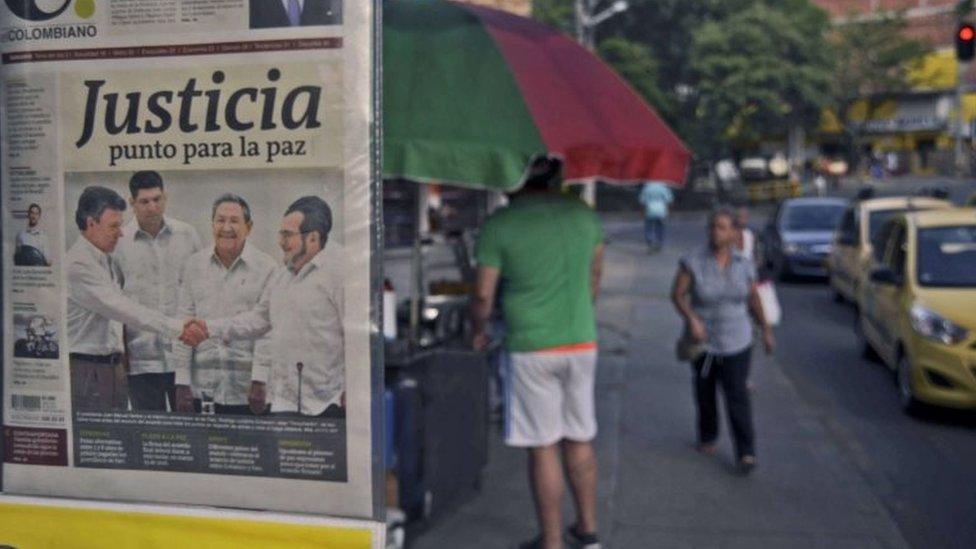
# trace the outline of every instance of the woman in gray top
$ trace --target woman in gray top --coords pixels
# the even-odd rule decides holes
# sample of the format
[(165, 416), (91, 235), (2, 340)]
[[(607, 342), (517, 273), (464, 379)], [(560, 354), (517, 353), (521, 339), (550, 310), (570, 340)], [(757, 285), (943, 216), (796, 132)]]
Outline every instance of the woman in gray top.
[(720, 384), (723, 390), (734, 442), (738, 470), (745, 475), (756, 466), (751, 406), (747, 382), (753, 338), (753, 329), (749, 313), (762, 329), (762, 337), (767, 353), (773, 352), (775, 341), (771, 327), (766, 323), (756, 288), (757, 277), (755, 264), (734, 251), (733, 246), (736, 239), (733, 211), (723, 208), (711, 213), (708, 225), (708, 245), (690, 252), (682, 258), (673, 285), (672, 300), (680, 315), (684, 318), (688, 335), (703, 347), (704, 353), (694, 361), (696, 403), (698, 411), (699, 449), (713, 455), (718, 434), (716, 387)]

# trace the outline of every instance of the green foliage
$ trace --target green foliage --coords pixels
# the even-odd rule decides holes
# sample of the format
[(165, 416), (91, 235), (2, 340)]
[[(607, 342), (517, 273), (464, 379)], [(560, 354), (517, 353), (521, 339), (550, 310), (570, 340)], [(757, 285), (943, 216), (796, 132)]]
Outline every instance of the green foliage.
[(962, 0), (957, 2), (956, 9), (956, 13), (957, 19), (963, 20), (968, 19), (976, 7), (976, 2), (973, 0)]
[[(907, 24), (901, 15), (880, 16), (832, 28), (828, 15), (809, 0), (628, 0), (631, 8), (601, 24), (597, 30), (598, 53), (652, 104), (698, 154), (710, 157), (726, 153), (730, 146), (785, 136), (789, 126), (816, 127), (823, 108), (833, 108), (845, 121), (851, 105), (862, 96), (907, 89), (907, 69), (927, 52), (925, 45), (902, 36)], [(534, 18), (573, 34), (574, 25), (574, 0), (533, 0)], [(596, 0), (596, 12), (608, 6), (611, 0)]]
[(839, 26), (831, 41), (837, 53), (838, 69), (831, 89), (842, 121), (846, 119), (846, 114), (852, 103), (858, 99), (882, 93), (900, 92), (909, 88), (908, 71), (912, 65), (928, 53), (929, 49), (924, 43), (905, 37), (903, 33), (908, 24), (903, 15), (896, 14), (879, 14), (874, 18), (855, 21)]
[(877, 97), (910, 89), (908, 72), (912, 65), (922, 59), (929, 51), (929, 47), (922, 42), (908, 38), (904, 34), (908, 24), (902, 13), (886, 14), (879, 13), (873, 18), (852, 21), (838, 27), (831, 40), (838, 59), (838, 66), (831, 90), (833, 106), (844, 128), (844, 138), (852, 166), (857, 166), (859, 157), (858, 144), (862, 133), (860, 126), (850, 120), (850, 112), (854, 104), (861, 99), (867, 100), (867, 119), (872, 118)]
[(660, 87), (673, 93), (682, 86), (689, 84), (691, 69), (691, 45), (701, 26), (707, 22), (722, 20), (754, 4), (757, 0), (629, 0), (630, 9), (601, 26), (600, 36), (620, 35), (649, 46), (653, 55), (660, 63)]
[[(597, 52), (609, 65), (656, 109), (667, 118), (674, 108), (673, 100), (660, 85), (660, 70), (661, 64), (655, 56), (650, 46), (617, 33), (598, 41)], [(575, 31), (575, 0), (533, 0), (533, 18), (550, 26), (558, 28), (572, 36)], [(612, 28), (622, 17), (618, 15), (601, 25), (600, 29)], [(598, 9), (607, 7), (608, 2), (598, 3)]]
[(560, 29), (569, 34), (573, 35), (575, 24), (575, 15), (574, 0), (533, 0), (532, 14), (533, 18), (549, 26)]
[(598, 53), (623, 79), (627, 81), (658, 111), (664, 113), (670, 113), (673, 107), (671, 99), (659, 86), (659, 63), (653, 56), (649, 48), (643, 44), (617, 36), (602, 40), (598, 47)]
[(715, 155), (723, 142), (755, 142), (765, 137), (784, 136), (790, 126), (798, 125), (809, 128), (817, 124), (821, 110), (830, 104), (830, 85), (834, 72), (833, 58), (826, 42), (831, 25), (826, 14), (805, 0), (781, 0), (777, 2), (758, 2), (723, 19), (710, 21), (700, 27), (692, 42), (691, 53), (692, 79), (697, 97), (696, 120), (705, 130), (698, 141), (699, 151)]

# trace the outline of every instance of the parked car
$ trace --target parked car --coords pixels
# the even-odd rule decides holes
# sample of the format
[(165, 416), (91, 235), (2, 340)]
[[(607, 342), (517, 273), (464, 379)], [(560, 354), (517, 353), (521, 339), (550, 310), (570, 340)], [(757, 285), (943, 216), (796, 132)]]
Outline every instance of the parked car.
[(826, 260), (832, 250), (834, 235), (839, 222), (849, 202), (845, 199), (837, 198), (796, 198), (783, 201), (763, 231), (760, 238), (760, 251), (762, 263), (772, 273), (781, 279), (794, 275), (822, 277), (827, 277)]
[(862, 290), (858, 324), (864, 352), (868, 356), (875, 354), (895, 372), (902, 406), (909, 413), (921, 402), (956, 408), (976, 409), (976, 216), (972, 209), (955, 208), (900, 215), (884, 226), (876, 244), (879, 257)]
[(852, 203), (844, 213), (834, 239), (834, 246), (828, 260), (829, 280), (836, 301), (846, 301), (857, 302), (859, 289), (867, 275), (867, 270), (871, 265), (872, 243), (886, 222), (905, 211), (926, 210), (954, 207), (950, 201), (926, 197), (887, 197), (864, 200)]

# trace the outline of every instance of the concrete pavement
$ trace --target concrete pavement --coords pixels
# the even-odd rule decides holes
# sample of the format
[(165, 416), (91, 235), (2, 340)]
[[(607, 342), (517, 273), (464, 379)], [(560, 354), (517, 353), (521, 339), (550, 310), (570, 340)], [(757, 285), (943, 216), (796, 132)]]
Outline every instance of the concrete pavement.
[[(601, 359), (597, 391), (600, 433), (596, 442), (601, 464), (600, 525), (606, 548), (682, 547), (899, 548), (908, 546), (883, 504), (874, 496), (856, 464), (833, 439), (821, 418), (806, 404), (773, 359), (757, 355), (753, 365), (754, 401), (760, 466), (749, 479), (731, 475), (731, 445), (724, 431), (718, 456), (703, 456), (694, 451), (694, 414), (689, 366), (676, 362), (672, 348), (681, 326), (667, 299), (678, 255), (703, 241), (704, 216), (681, 217), (670, 222), (667, 248), (660, 254), (650, 256), (641, 242), (640, 218), (626, 215), (606, 218), (605, 227), (609, 241), (603, 293), (599, 305)], [(496, 434), (492, 439), (490, 460), (481, 495), (430, 526), (412, 545), (418, 548), (510, 548), (536, 534), (535, 518), (526, 479), (524, 453), (504, 447)], [(566, 518), (573, 519), (567, 494)]]

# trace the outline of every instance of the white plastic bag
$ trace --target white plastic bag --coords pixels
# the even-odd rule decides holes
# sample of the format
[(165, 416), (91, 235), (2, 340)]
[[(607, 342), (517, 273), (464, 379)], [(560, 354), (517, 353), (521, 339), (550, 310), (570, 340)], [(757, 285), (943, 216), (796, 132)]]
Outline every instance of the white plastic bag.
[(764, 315), (765, 321), (772, 326), (779, 326), (782, 316), (782, 311), (773, 282), (769, 280), (765, 280), (758, 283), (757, 287), (757, 291)]

